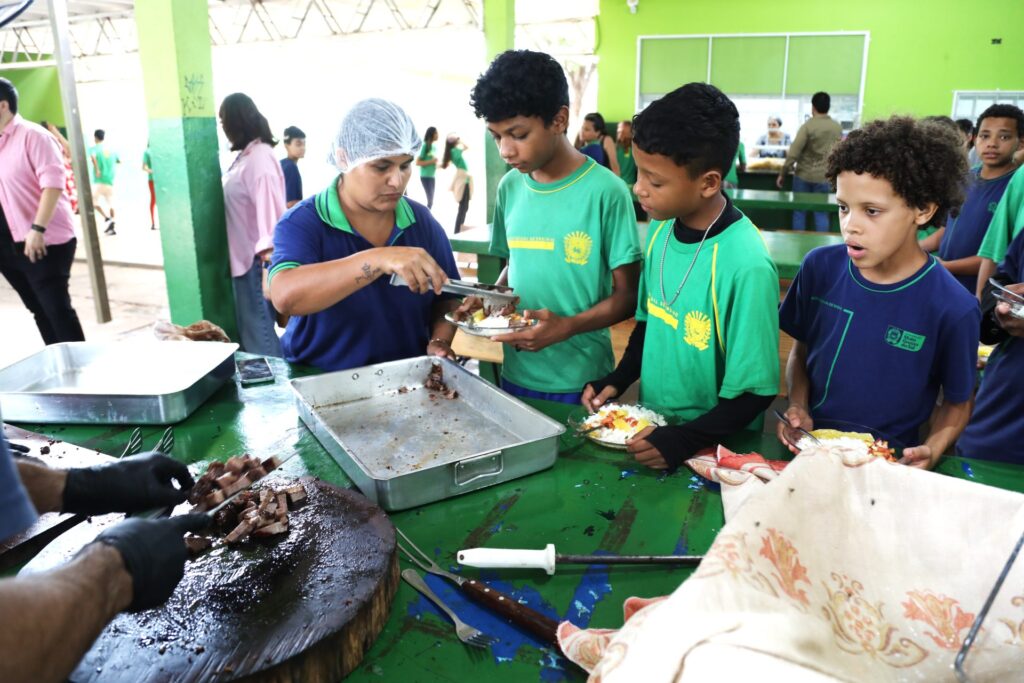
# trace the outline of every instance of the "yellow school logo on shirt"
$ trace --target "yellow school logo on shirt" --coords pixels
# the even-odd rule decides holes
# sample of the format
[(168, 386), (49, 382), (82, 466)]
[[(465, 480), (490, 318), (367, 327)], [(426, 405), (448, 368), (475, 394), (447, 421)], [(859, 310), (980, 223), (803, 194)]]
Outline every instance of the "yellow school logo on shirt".
[(670, 327), (674, 330), (678, 330), (678, 319), (674, 311), (666, 307), (659, 306), (652, 298), (648, 297), (647, 302), (647, 308), (650, 316), (662, 322)]
[(564, 238), (565, 258), (565, 262), (576, 265), (587, 265), (593, 246), (592, 238), (586, 233), (577, 231), (569, 234)]
[(550, 238), (536, 237), (521, 237), (517, 238), (508, 238), (507, 243), (509, 248), (513, 249), (553, 251), (555, 246), (554, 240)]
[(703, 351), (708, 349), (711, 336), (711, 322), (708, 316), (701, 312), (697, 311), (692, 311), (687, 313), (684, 319), (684, 341), (691, 346)]

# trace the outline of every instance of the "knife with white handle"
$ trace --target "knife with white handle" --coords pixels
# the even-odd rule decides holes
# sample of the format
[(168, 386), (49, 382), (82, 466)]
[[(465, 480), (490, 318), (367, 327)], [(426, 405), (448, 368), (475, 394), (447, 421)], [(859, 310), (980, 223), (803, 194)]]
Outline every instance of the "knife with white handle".
[(553, 544), (549, 544), (542, 550), (478, 548), (460, 550), (457, 554), (457, 561), (463, 565), (480, 568), (530, 569), (542, 569), (549, 575), (554, 575), (557, 564), (616, 565), (663, 565), (698, 566), (704, 556), (684, 555), (579, 555), (557, 554)]

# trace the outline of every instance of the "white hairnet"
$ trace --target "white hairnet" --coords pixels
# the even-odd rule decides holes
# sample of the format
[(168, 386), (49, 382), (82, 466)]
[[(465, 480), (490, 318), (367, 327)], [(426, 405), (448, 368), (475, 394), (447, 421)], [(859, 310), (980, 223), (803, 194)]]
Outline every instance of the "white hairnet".
[(345, 116), (336, 135), (330, 160), (342, 172), (348, 172), (365, 163), (384, 157), (403, 155), (415, 155), (419, 152), (422, 142), (410, 117), (395, 103), (379, 98), (370, 98), (356, 103)]

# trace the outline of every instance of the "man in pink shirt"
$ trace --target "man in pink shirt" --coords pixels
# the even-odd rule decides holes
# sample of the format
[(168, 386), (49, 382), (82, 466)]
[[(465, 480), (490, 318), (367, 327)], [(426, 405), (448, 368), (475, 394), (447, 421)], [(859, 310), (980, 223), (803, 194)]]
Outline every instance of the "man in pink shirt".
[(68, 288), (69, 277), (76, 246), (69, 198), (64, 192), (66, 180), (63, 157), (56, 140), (43, 128), (18, 116), (18, 92), (9, 80), (0, 77), (0, 272), (15, 290), (34, 317), (45, 344), (84, 340), (84, 334), (76, 312), (72, 306)]

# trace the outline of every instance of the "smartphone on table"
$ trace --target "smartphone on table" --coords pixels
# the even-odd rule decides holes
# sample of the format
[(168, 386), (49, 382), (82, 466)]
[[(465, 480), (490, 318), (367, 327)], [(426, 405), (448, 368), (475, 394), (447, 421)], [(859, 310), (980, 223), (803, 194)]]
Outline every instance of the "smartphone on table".
[(242, 359), (236, 361), (237, 372), (242, 385), (246, 386), (268, 382), (273, 382), (275, 378), (273, 371), (267, 359), (263, 357), (256, 358)]

